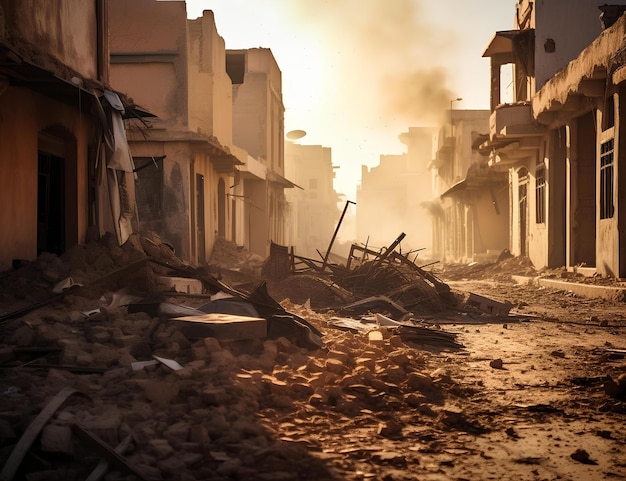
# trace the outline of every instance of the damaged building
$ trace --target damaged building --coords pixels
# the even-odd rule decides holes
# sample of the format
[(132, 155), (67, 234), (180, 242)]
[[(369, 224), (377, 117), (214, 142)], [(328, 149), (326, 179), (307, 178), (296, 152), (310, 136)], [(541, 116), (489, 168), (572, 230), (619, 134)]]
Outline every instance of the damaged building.
[[(362, 164), (361, 183), (357, 188), (357, 239), (364, 241), (369, 239), (368, 244), (373, 247), (381, 248), (398, 232), (404, 231), (408, 235), (404, 244), (408, 249), (421, 250), (431, 248), (431, 223), (424, 204), (430, 201), (431, 185), (431, 178), (428, 166), (431, 156), (433, 129), (426, 127), (411, 127), (408, 131), (401, 134), (400, 139), (406, 146), (406, 153), (380, 156), (379, 165), (369, 168)], [(384, 228), (380, 224), (380, 219), (385, 219)]]
[(336, 222), (339, 217), (338, 202), (338, 196), (333, 187), (334, 171), (331, 148), (318, 145), (304, 145), (291, 140), (285, 143), (285, 167), (288, 178), (292, 179), (299, 188), (289, 189), (286, 193), (292, 215), (289, 216), (289, 244), (295, 247), (296, 253), (303, 256), (314, 258), (318, 258), (317, 250), (327, 244), (332, 235)]
[[(290, 211), (285, 198), (285, 189), (296, 188), (295, 184), (284, 176), (284, 107), (282, 97), (282, 73), (270, 49), (263, 48), (226, 51), (226, 70), (232, 82), (233, 141), (236, 147), (245, 151), (245, 165), (240, 168), (234, 185), (242, 190), (228, 194), (234, 209), (241, 213), (242, 233), (235, 240), (257, 255), (268, 256), (272, 242), (284, 244), (287, 238), (287, 221)], [(238, 201), (241, 207), (236, 207)]]
[[(494, 170), (508, 172), (510, 181), (511, 253), (529, 257), (536, 267), (561, 267), (616, 277), (626, 276), (626, 244), (622, 234), (624, 222), (619, 209), (623, 205), (620, 143), (623, 81), (624, 19), (624, 1), (611, 6), (599, 1), (572, 4), (566, 1), (538, 2), (524, 0), (517, 3), (514, 30), (497, 32), (482, 56), (491, 58), (491, 110), (489, 139), (479, 147)], [(503, 66), (513, 66), (514, 98), (507, 103), (502, 97)]]
[[(207, 261), (217, 239), (232, 241), (261, 256), (267, 255), (271, 241), (284, 242), (288, 210), (283, 190), (295, 186), (284, 177), (283, 111), (280, 70), (269, 49), (226, 50), (224, 40), (217, 32), (213, 12), (206, 10), (200, 18), (188, 21), (185, 2), (163, 2), (144, 0), (132, 3), (112, 0), (110, 4), (111, 77), (117, 84), (157, 115), (149, 124), (129, 128), (130, 144), (137, 166), (140, 221), (143, 227), (154, 231), (173, 246), (179, 256), (199, 265)], [(157, 25), (160, 35), (152, 35)]]
[(480, 261), (494, 261), (501, 252), (508, 247), (509, 205), (508, 179), (505, 173), (493, 171), (488, 165), (488, 160), (478, 152), (477, 145), (484, 140), (489, 128), (489, 110), (451, 110), (448, 125), (442, 126), (433, 138), (433, 159), (429, 164), (432, 174), (434, 199), (428, 203), (433, 223), (433, 253), (436, 258), (448, 263)]
[(0, 183), (0, 222), (4, 227), (0, 234), (0, 270), (9, 270), (14, 260), (33, 260), (43, 251), (60, 255), (71, 247), (108, 233), (116, 234), (119, 244), (124, 243), (134, 226), (135, 212), (132, 175), (133, 167), (127, 148), (121, 117), (139, 117), (146, 114), (108, 86), (108, 46), (106, 1), (78, 2), (68, 0), (0, 2), (0, 96), (0, 163), (3, 174)]

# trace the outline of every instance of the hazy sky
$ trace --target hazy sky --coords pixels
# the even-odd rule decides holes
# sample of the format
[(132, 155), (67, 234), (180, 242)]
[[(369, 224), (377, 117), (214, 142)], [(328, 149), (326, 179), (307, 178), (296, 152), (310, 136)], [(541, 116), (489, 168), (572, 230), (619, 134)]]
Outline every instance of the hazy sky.
[(203, 10), (213, 10), (218, 31), (229, 49), (263, 47), (271, 49), (282, 73), (285, 114), (285, 132), (296, 129), (306, 130), (307, 134), (300, 142), (304, 144), (319, 144), (332, 148), (333, 164), (338, 166), (335, 189), (353, 199), (360, 179), (361, 165), (377, 166), (380, 154), (397, 154), (406, 151), (397, 136), (412, 126), (437, 125), (450, 105), (450, 99), (461, 97), (463, 101), (454, 103), (454, 109), (489, 109), (489, 60), (481, 56), (495, 31), (512, 29), (517, 0), (186, 0), (189, 19), (201, 16)]

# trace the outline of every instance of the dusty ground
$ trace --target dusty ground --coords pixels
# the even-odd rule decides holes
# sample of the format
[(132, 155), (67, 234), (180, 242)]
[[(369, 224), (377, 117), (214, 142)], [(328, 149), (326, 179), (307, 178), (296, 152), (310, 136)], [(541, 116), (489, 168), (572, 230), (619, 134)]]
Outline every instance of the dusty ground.
[[(60, 368), (4, 367), (0, 373), (0, 462), (6, 470), (7, 459), (30, 422), (58, 392), (69, 385), (88, 396), (75, 396), (60, 409), (28, 452), (14, 479), (85, 479), (99, 460), (94, 448), (85, 444), (70, 425), (81, 424), (113, 447), (128, 435), (133, 439), (125, 458), (148, 479), (197, 480), (537, 480), (626, 479), (626, 436), (622, 429), (626, 415), (619, 384), (610, 383), (626, 371), (624, 356), (606, 349), (626, 349), (624, 305), (580, 298), (564, 293), (510, 282), (510, 273), (501, 266), (469, 275), (450, 269), (440, 274), (462, 297), (469, 291), (514, 304), (511, 317), (499, 319), (461, 310), (424, 318), (424, 323), (456, 334), (463, 349), (444, 350), (404, 341), (392, 331), (385, 331), (383, 341), (370, 341), (367, 334), (339, 330), (329, 324), (334, 312), (317, 312), (274, 295), (288, 311), (298, 314), (323, 332), (324, 348), (310, 351), (285, 338), (232, 343), (187, 339), (173, 326), (141, 313), (129, 314), (124, 307), (106, 309), (112, 293), (104, 289), (72, 294), (54, 304), (2, 324), (2, 338), (5, 345), (62, 346), (61, 362), (88, 370), (82, 373)], [(148, 359), (154, 354), (178, 361), (185, 369), (174, 372), (160, 364), (137, 372), (129, 369), (130, 362)], [(8, 281), (3, 285), (2, 313), (33, 300), (25, 288), (16, 300)], [(108, 261), (119, 266), (137, 257), (135, 251), (118, 252)], [(105, 480), (132, 479), (121, 466), (115, 466)], [(84, 320), (79, 311), (101, 308), (99, 316)], [(34, 295), (47, 284), (24, 279)], [(509, 263), (508, 270), (517, 273), (529, 267)], [(246, 279), (243, 268), (229, 273)], [(41, 270), (53, 279), (49, 262)], [(246, 267), (257, 261), (244, 255)], [(242, 257), (234, 256), (230, 262), (232, 268)], [(184, 298), (186, 306), (201, 301)]]

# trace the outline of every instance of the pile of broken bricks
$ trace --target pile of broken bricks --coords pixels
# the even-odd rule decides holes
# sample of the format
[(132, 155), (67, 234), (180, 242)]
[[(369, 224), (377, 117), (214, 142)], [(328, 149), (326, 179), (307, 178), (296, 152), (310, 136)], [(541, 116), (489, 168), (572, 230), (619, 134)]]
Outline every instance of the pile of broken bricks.
[[(376, 334), (333, 327), (327, 316), (294, 304), (289, 312), (269, 295), (263, 283), (250, 293), (234, 289), (204, 271), (181, 263), (165, 245), (142, 237), (131, 244), (136, 252), (117, 252), (118, 259), (103, 263), (100, 278), (69, 270), (50, 276), (50, 291), (64, 281), (60, 274), (71, 274), (66, 290), (2, 313), (3, 340), (0, 409), (0, 479), (98, 479), (131, 476), (141, 479), (210, 479), (253, 478), (260, 473), (302, 469), (314, 479), (328, 479), (327, 468), (308, 455), (306, 447), (286, 440), (273, 424), (262, 421), (265, 410), (306, 414), (312, 410), (328, 409), (348, 416), (364, 409), (388, 409), (390, 401), (426, 416), (435, 416), (432, 403), (440, 403), (444, 393), (442, 386), (453, 381), (443, 374), (430, 375), (415, 345), (448, 342), (438, 348), (459, 349), (452, 333), (405, 324), (376, 326)], [(401, 436), (401, 422), (384, 422), (372, 415), (379, 436)], [(189, 306), (170, 301), (182, 297), (196, 305)], [(413, 333), (410, 343), (400, 329)], [(133, 270), (123, 263), (132, 258)], [(84, 256), (74, 253), (73, 260)]]

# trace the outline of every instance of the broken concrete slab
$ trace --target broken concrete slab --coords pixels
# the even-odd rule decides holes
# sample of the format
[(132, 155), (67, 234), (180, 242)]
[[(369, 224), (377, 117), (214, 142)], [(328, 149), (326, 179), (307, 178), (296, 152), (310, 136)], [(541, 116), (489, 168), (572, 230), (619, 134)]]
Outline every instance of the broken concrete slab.
[(504, 317), (508, 316), (513, 305), (509, 302), (500, 302), (471, 292), (466, 302), (466, 305), (477, 309), (485, 313)]
[(218, 313), (207, 314), (194, 316), (184, 316), (171, 319), (177, 323), (181, 332), (188, 338), (200, 338), (213, 337), (220, 340), (227, 341), (233, 341), (251, 339), (261, 339), (267, 337), (267, 322), (265, 318), (260, 318)]

